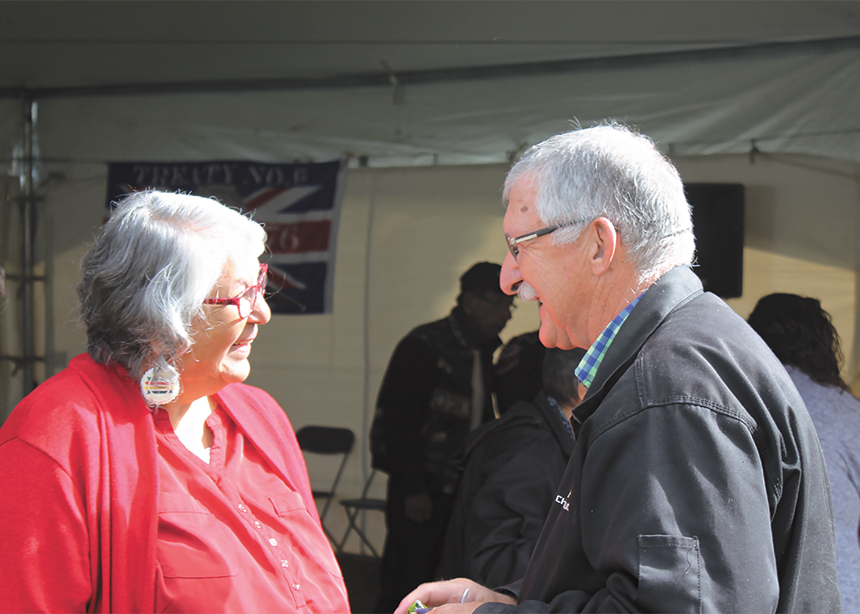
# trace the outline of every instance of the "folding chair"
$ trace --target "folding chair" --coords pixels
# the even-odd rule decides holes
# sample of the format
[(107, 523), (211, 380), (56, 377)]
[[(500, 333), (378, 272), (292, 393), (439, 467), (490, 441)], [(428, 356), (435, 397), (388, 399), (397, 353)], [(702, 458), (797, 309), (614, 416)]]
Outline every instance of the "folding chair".
[(323, 529), (333, 545), (337, 545), (335, 538), (325, 527), (324, 519), (333, 499), (348, 457), (353, 447), (355, 438), (353, 431), (347, 428), (318, 426), (305, 426), (296, 433), (297, 440), (303, 453), (309, 452), (324, 455), (342, 455), (342, 459), (334, 479), (328, 490), (312, 490), (314, 499), (324, 499), (325, 501), (320, 517)]
[(343, 548), (350, 533), (355, 531), (364, 544), (367, 545), (375, 558), (381, 557), (366, 536), (362, 528), (358, 526), (357, 519), (360, 512), (371, 511), (379, 511), (385, 513), (386, 507), (386, 502), (384, 499), (368, 498), (367, 494), (377, 470), (373, 469), (364, 487), (360, 498), (356, 499), (341, 500), (341, 504), (345, 510), (349, 524), (337, 548), (338, 552), (342, 552)]

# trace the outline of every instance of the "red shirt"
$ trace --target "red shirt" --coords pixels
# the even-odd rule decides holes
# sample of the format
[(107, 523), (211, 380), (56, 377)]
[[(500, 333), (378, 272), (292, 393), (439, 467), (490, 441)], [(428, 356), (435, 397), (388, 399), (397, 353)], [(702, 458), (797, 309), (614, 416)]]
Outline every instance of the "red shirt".
[(350, 611), (342, 576), (328, 540), (294, 486), (281, 480), (220, 405), (205, 421), (215, 436), (208, 465), (193, 454), (176, 437), (166, 412), (157, 410), (154, 416), (159, 482), (156, 593), (156, 612), (280, 612), (307, 611), (333, 613)]

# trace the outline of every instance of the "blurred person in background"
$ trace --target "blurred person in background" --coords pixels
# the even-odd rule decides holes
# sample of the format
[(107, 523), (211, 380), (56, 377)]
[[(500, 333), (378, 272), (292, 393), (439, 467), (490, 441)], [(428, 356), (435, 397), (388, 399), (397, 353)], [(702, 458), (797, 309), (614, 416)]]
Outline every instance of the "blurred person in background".
[(573, 409), (580, 401), (579, 382), (574, 372), (586, 350), (579, 348), (569, 350), (551, 348), (542, 353), (542, 386), (530, 402), (516, 401), (499, 420), (486, 424), (470, 434), (463, 453), (457, 457), (457, 464), (462, 470), (453, 510), (449, 523), (437, 578), (467, 577), (487, 586), (501, 586), (522, 577), (540, 533), (573, 448), (574, 440), (570, 419)]
[(534, 397), (542, 388), (542, 368), (546, 347), (541, 343), (538, 329), (515, 336), (502, 347), (494, 367), (494, 385), (499, 414), (503, 416), (518, 401), (531, 402)]
[(812, 418), (822, 446), (831, 488), (835, 521), (837, 566), (843, 609), (845, 613), (860, 611), (860, 467), (860, 401), (853, 396), (840, 371), (843, 360), (840, 340), (829, 313), (824, 310), (817, 299), (776, 292), (761, 298), (748, 318), (748, 322), (764, 340), (784, 365), (805, 403)]
[(23, 399), (0, 430), (0, 489), (5, 503), (0, 509), (0, 610), (10, 612), (217, 612), (344, 612), (350, 609), (341, 572), (320, 524), (304, 462), (291, 425), (278, 403), (262, 390), (241, 384), (249, 376), (251, 344), (272, 315), (263, 297), (268, 270), (258, 262), (267, 238), (262, 226), (213, 200), (182, 194), (140, 192), (120, 201), (82, 263), (82, 280), (78, 287), (82, 322), (86, 328), (89, 349)]
[(416, 327), (399, 342), (392, 355), (379, 391), (375, 416), (370, 435), (373, 466), (388, 473), (386, 520), (387, 533), (380, 570), (381, 591), (376, 607), (377, 612), (392, 612), (403, 596), (418, 584), (434, 577), (451, 508), (451, 494), (444, 489), (447, 464), (461, 447), (470, 431), (495, 418), (492, 396), (492, 371), (494, 351), (502, 344), (499, 335), (511, 318), (514, 298), (502, 292), (499, 285), (501, 265), (479, 261), (462, 274), (456, 305), (447, 317)]

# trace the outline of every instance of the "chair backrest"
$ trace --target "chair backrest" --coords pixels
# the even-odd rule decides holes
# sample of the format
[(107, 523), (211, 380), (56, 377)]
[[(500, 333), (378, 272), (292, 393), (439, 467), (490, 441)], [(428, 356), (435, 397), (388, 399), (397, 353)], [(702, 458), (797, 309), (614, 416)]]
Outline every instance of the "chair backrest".
[(329, 509), (355, 440), (354, 432), (347, 428), (323, 426), (304, 426), (296, 434), (301, 451), (324, 455), (343, 455), (331, 485), (328, 489), (313, 489), (312, 493), (315, 499), (323, 499), (325, 502), (319, 514), (324, 531), (334, 546), (336, 542), (324, 524), (324, 520)]
[(301, 450), (321, 454), (349, 454), (353, 448), (355, 437), (353, 431), (347, 428), (322, 426), (306, 426), (297, 431), (296, 436)]

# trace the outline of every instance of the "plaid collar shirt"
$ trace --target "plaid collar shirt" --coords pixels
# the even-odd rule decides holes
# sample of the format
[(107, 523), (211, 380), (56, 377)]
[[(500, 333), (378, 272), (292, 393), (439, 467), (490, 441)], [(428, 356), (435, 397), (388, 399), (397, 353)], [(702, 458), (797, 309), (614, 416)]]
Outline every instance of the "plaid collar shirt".
[(608, 324), (588, 350), (575, 370), (575, 374), (579, 380), (586, 388), (590, 387), (596, 373), (611, 343), (622, 325), (642, 296), (641, 294), (630, 303)]

